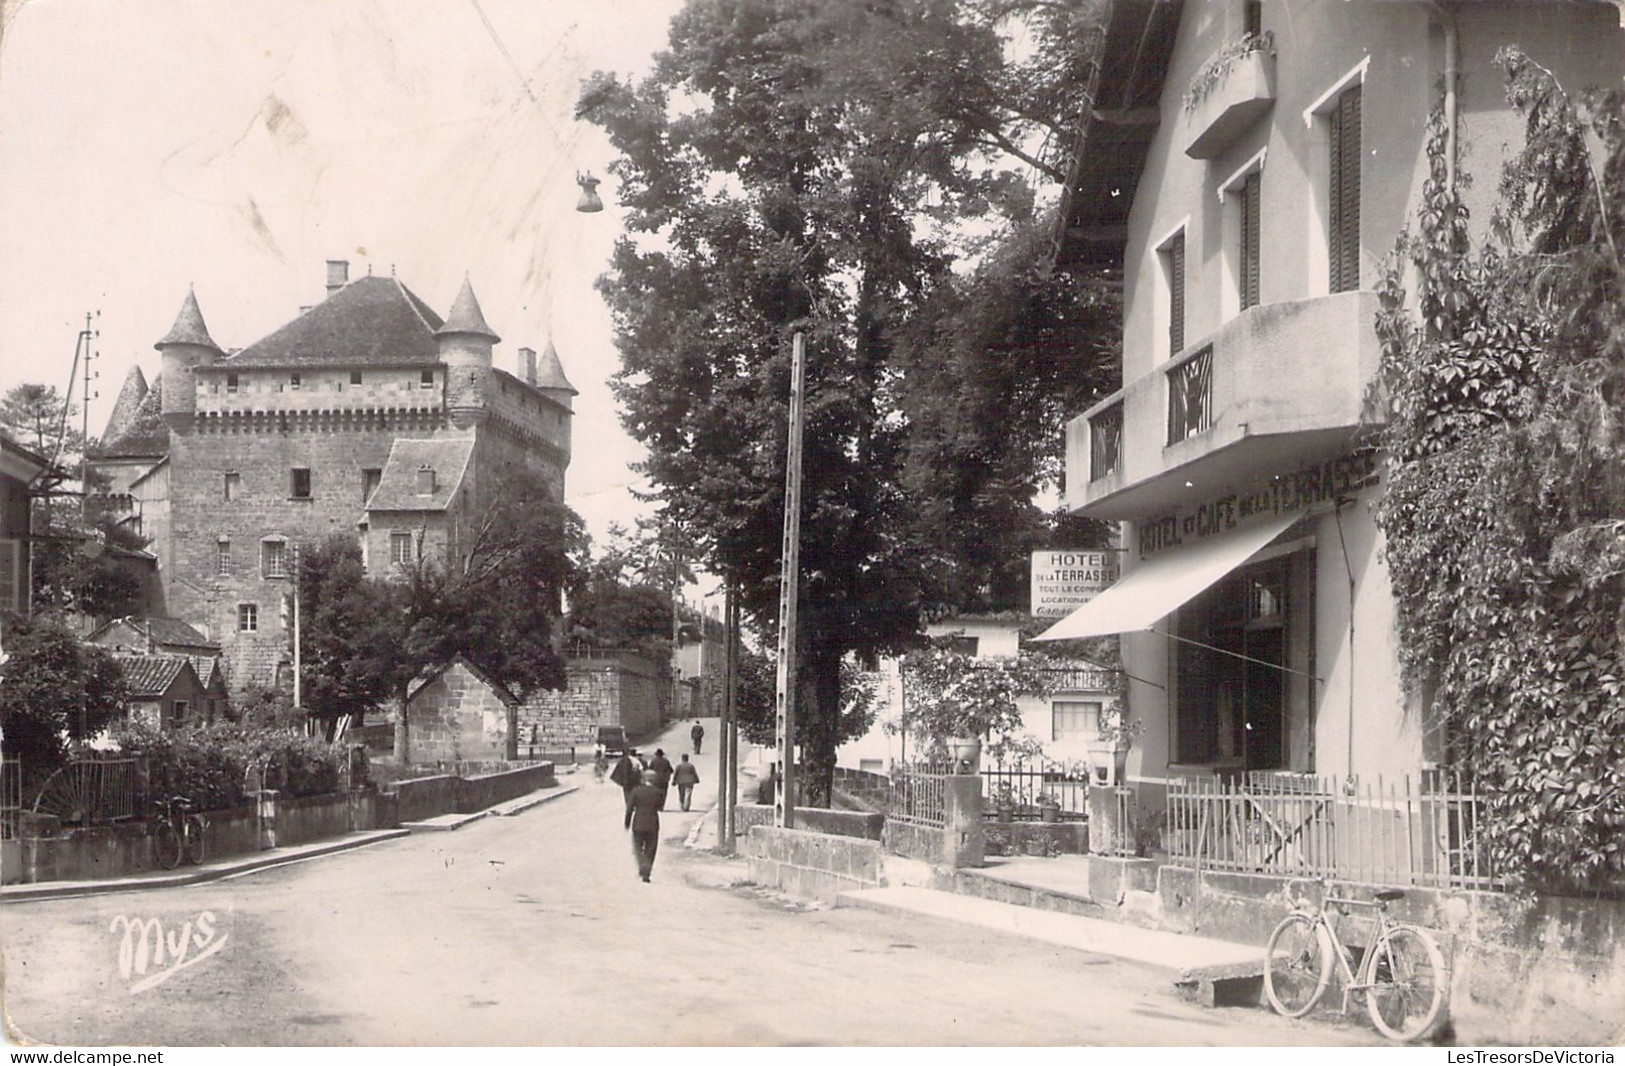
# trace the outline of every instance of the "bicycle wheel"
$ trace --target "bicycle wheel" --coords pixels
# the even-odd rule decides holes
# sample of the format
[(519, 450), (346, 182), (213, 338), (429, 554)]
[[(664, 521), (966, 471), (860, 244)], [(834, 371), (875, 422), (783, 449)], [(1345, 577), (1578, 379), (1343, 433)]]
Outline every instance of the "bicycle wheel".
[(163, 870), (173, 870), (178, 866), (181, 860), (183, 845), (182, 837), (173, 824), (165, 821), (156, 824), (153, 830), (153, 850), (155, 860)]
[(201, 865), (205, 857), (205, 833), (206, 825), (201, 817), (194, 815), (185, 818), (183, 824), (184, 848), (188, 861), (194, 865)]
[(1332, 967), (1332, 949), (1328, 937), (1316, 919), (1302, 914), (1292, 914), (1283, 920), (1273, 932), (1266, 948), (1264, 987), (1267, 999), (1274, 1010), (1286, 1017), (1300, 1017), (1308, 1013), (1320, 999), (1329, 983)]
[(1392, 1040), (1409, 1041), (1423, 1036), (1437, 1020), (1442, 1008), (1444, 992), (1444, 962), (1440, 950), (1430, 935), (1416, 928), (1397, 926), (1388, 930), (1373, 947), (1366, 967), (1368, 987), (1366, 994), (1368, 1013), (1377, 1029)]

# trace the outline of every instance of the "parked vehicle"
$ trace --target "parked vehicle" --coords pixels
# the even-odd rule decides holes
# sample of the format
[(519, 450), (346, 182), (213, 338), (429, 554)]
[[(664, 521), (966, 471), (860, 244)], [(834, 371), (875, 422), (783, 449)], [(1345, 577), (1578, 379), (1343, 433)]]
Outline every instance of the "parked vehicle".
[(629, 743), (624, 726), (599, 726), (596, 743), (599, 751), (606, 756), (619, 756), (629, 750)]

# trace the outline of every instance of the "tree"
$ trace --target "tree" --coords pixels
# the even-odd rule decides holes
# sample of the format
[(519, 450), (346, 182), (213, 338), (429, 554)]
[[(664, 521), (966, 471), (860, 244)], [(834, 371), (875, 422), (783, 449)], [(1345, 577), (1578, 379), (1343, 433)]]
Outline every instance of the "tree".
[[(767, 656), (752, 653), (740, 655), (735, 707), (741, 735), (754, 744), (770, 746), (774, 743), (776, 723), (776, 662)], [(860, 669), (849, 660), (842, 664), (840, 714), (836, 728), (839, 744), (856, 739), (866, 734), (874, 724), (880, 692), (878, 676)], [(797, 744), (808, 744), (813, 736), (810, 726), (798, 719)]]
[[(1452, 763), (1476, 776), (1487, 805), (1467, 843), (1497, 869), (1531, 886), (1587, 893), (1619, 880), (1625, 860), (1625, 573), (1625, 306), (1625, 93), (1567, 94), (1546, 69), (1511, 49), (1502, 53), (1510, 102), (1527, 117), (1525, 145), (1505, 169), (1490, 238), (1475, 248), (1462, 200), (1447, 179), (1444, 121), (1435, 115), (1429, 145), (1431, 166), (1417, 235), (1403, 240), (1381, 288), (1382, 385), (1391, 405), (1385, 434), (1388, 490), (1378, 513), (1397, 605), (1401, 662), (1411, 692), (1428, 696)], [(1418, 316), (1406, 312), (1403, 261), (1416, 267)]]
[(0, 726), (6, 754), (19, 755), (33, 768), (62, 762), (67, 741), (84, 741), (96, 735), (124, 708), (127, 692), (121, 668), (112, 656), (97, 646), (82, 644), (68, 629), (48, 618), (7, 615), (5, 625), (7, 658), (0, 666)]
[[(951, 273), (955, 250), (975, 246), (956, 228), (967, 219), (1026, 217), (1033, 197), (1017, 173), (994, 166), (993, 150), (1054, 173), (1053, 155), (1029, 153), (1021, 143), (1043, 119), (1012, 110), (1035, 98), (1011, 91), (1019, 73), (1006, 61), (998, 11), (951, 3), (820, 4), (807, 0), (727, 0), (692, 4), (677, 16), (653, 76), (634, 88), (601, 73), (586, 82), (577, 113), (604, 127), (622, 156), (612, 167), (634, 236), (620, 241), (601, 287), (614, 315), (624, 368), (615, 381), (627, 426), (651, 451), (646, 471), (661, 489), (673, 519), (702, 534), (710, 567), (740, 580), (746, 611), (771, 631), (778, 593), (790, 336), (805, 333), (808, 355), (798, 648), (809, 799), (827, 803), (839, 734), (841, 661), (851, 652), (866, 661), (916, 641), (922, 614), (947, 597), (932, 585), (942, 568), (912, 526), (918, 506), (903, 475), (909, 430), (898, 338)], [(998, 503), (1019, 492), (1021, 477), (1010, 477)]]
[[(555, 498), (544, 479), (516, 466), (504, 470), (485, 502), (453, 525), (445, 553), (425, 552), (420, 538), (416, 561), (378, 578), (361, 574), (359, 548), (333, 539), (315, 549), (300, 574), (301, 607), (310, 613), (300, 635), (311, 656), (311, 708), (325, 714), (363, 713), (387, 698), (397, 702), (395, 754), (403, 763), (410, 760), (409, 724), (404, 709), (410, 684), (429, 670), (462, 656), (521, 701), (539, 689), (565, 686), (564, 665), (554, 648), (554, 628), (561, 611), (561, 598), (580, 570), (587, 543), (578, 517)], [(515, 712), (509, 711), (508, 757), (518, 757)]]

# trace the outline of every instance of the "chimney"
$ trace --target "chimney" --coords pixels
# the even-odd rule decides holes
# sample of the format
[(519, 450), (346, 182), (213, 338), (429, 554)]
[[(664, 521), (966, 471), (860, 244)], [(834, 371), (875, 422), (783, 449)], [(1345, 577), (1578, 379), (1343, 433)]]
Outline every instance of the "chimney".
[(349, 263), (345, 260), (328, 260), (326, 264), (327, 270), (327, 280), (326, 287), (328, 295), (332, 295), (347, 284)]
[(523, 381), (533, 386), (537, 384), (537, 372), (536, 353), (534, 349), (529, 347), (522, 347), (518, 349), (519, 375)]
[(427, 496), (433, 495), (435, 488), (435, 473), (432, 467), (425, 464), (419, 467), (417, 475), (416, 495)]

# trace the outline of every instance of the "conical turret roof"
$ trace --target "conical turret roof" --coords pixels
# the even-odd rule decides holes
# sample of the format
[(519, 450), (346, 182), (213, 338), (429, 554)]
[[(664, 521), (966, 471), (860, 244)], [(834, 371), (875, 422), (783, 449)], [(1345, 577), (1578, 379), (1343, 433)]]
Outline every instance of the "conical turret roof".
[(115, 441), (132, 427), (149, 389), (143, 371), (138, 364), (129, 370), (101, 436), (103, 442)]
[(166, 346), (183, 344), (207, 347), (224, 354), (209, 334), (194, 293), (190, 288), (171, 330), (153, 346), (161, 351)]
[(536, 387), (543, 389), (555, 389), (566, 391), (572, 395), (579, 395), (579, 391), (569, 382), (564, 372), (561, 360), (551, 339), (538, 359)]
[(465, 276), (461, 289), (444, 324), (434, 332), (439, 336), (462, 334), (484, 337), (493, 343), (501, 341), (485, 320), (469, 279)]

